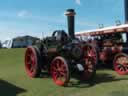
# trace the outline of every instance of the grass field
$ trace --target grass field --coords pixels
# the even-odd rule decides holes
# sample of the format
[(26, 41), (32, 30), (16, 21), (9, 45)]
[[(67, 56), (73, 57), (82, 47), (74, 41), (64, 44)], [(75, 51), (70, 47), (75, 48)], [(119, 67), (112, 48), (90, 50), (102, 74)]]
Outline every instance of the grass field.
[(90, 86), (87, 85), (89, 84), (76, 84), (69, 87), (62, 87), (56, 86), (53, 82), (51, 78), (44, 78), (32, 79), (27, 76), (24, 69), (24, 54), (25, 50), (23, 49), (0, 49), (0, 96), (128, 96), (128, 76), (120, 76), (114, 72), (115, 71), (105, 69), (101, 70), (98, 70), (97, 73), (95, 80), (94, 85)]

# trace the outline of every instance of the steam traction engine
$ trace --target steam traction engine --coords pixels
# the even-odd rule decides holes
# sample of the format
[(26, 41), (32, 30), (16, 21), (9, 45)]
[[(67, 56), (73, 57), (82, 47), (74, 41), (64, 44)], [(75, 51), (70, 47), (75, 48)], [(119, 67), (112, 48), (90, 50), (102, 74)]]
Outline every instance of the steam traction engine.
[(66, 13), (68, 20), (68, 34), (66, 33), (62, 30), (58, 30), (54, 31), (51, 37), (48, 37), (35, 46), (30, 46), (26, 49), (25, 58), (25, 66), (27, 74), (31, 77), (36, 77), (40, 76), (42, 70), (48, 71), (48, 73), (50, 73), (52, 77), (54, 82), (58, 85), (63, 86), (69, 82), (71, 76), (72, 76), (77, 73), (79, 73), (78, 74), (82, 80), (91, 81), (93, 78), (96, 72), (95, 65), (97, 65), (93, 63), (96, 63), (94, 58), (92, 55), (92, 57), (87, 54), (86, 50), (85, 50), (88, 45), (77, 39), (74, 35), (74, 17), (75, 13), (73, 9), (69, 9)]
[[(94, 47), (91, 47), (93, 48), (95, 47), (97, 50), (97, 59), (95, 59), (96, 62), (96, 60), (100, 61), (97, 63), (101, 63), (101, 61), (104, 65), (108, 65), (112, 67), (113, 67), (118, 74), (123, 75), (128, 74), (128, 0), (124, 0), (125, 10), (125, 23), (127, 23), (122, 25), (120, 24), (116, 24), (118, 25), (104, 28), (102, 28), (94, 30), (83, 31), (76, 33), (76, 36), (86, 38), (86, 43), (92, 44)], [(89, 48), (85, 51), (89, 52), (90, 56), (92, 57), (95, 52), (96, 55), (95, 51), (90, 48)], [(91, 38), (88, 38), (89, 37)]]
[[(102, 65), (113, 67), (118, 74), (123, 75), (128, 74), (128, 43), (127, 45), (128, 41), (128, 36), (127, 38), (128, 30), (128, 24), (123, 24), (125, 25), (121, 25), (110, 27), (99, 29), (98, 29), (91, 31), (91, 30), (86, 32), (86, 31), (78, 33), (76, 33), (77, 36), (81, 36), (85, 38), (87, 37), (91, 37), (90, 38), (86, 40), (86, 43), (92, 44), (96, 49), (97, 51), (97, 58), (99, 62), (97, 63), (100, 64), (104, 64)], [(87, 52), (92, 53), (94, 53), (95, 52), (91, 49), (87, 49)]]

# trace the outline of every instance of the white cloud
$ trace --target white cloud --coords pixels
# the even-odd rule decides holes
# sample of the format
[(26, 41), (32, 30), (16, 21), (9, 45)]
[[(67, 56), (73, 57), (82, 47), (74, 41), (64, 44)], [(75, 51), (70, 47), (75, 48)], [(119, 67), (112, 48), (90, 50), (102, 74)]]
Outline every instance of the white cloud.
[(75, 0), (76, 4), (80, 5), (81, 4), (81, 0)]
[(19, 17), (27, 17), (32, 15), (29, 11), (25, 10), (23, 10), (21, 11), (17, 14)]

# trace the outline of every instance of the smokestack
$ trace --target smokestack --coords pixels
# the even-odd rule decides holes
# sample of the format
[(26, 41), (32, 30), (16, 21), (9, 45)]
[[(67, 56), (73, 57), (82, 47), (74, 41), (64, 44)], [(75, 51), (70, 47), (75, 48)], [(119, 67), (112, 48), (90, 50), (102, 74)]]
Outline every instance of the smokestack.
[(75, 13), (74, 9), (68, 9), (65, 14), (67, 16), (68, 24), (68, 33), (71, 38), (74, 39), (75, 37), (74, 23), (75, 23), (74, 17), (76, 13)]
[(125, 14), (125, 23), (128, 24), (128, 0), (124, 0), (124, 4)]

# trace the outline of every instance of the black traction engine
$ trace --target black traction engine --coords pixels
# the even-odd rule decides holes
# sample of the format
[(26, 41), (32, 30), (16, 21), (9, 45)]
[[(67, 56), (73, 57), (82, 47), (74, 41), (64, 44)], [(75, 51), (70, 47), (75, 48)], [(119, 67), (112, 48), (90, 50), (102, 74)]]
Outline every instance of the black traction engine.
[[(75, 13), (73, 9), (68, 9), (65, 14), (66, 14), (68, 21), (68, 34), (63, 30), (58, 30), (54, 31), (51, 37), (47, 37), (42, 40), (43, 41), (38, 42), (38, 44), (34, 46), (30, 46), (26, 49), (25, 58), (25, 67), (27, 74), (31, 77), (39, 77), (42, 71), (48, 72), (51, 76), (56, 84), (62, 86), (66, 85), (70, 80), (70, 77), (72, 77), (76, 75), (77, 74), (80, 78), (80, 79), (85, 81), (89, 81), (93, 80), (94, 77), (96, 72), (95, 63), (95, 58), (86, 51), (87, 48), (91, 46), (85, 43), (84, 43), (75, 37), (74, 30), (74, 19)], [(94, 50), (95, 52), (95, 48), (93, 48)]]

